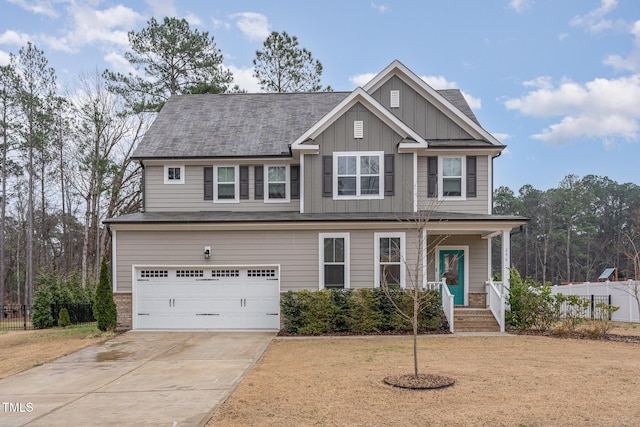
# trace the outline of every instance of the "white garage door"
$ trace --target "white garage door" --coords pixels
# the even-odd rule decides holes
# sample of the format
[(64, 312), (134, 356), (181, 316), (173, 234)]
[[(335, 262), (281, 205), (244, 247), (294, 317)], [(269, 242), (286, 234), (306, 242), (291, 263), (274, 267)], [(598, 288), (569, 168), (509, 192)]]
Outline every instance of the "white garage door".
[(279, 270), (278, 266), (230, 267), (139, 267), (134, 269), (135, 279), (133, 292), (134, 300), (133, 312), (134, 318), (134, 329), (279, 329), (280, 324), (279, 307)]

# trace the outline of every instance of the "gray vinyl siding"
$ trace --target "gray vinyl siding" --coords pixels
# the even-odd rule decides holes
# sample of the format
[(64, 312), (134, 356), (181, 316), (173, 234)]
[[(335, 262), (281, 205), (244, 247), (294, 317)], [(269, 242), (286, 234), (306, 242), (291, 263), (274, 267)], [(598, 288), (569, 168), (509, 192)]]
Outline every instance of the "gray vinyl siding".
[[(421, 136), (426, 139), (460, 139), (471, 138), (471, 136), (461, 128), (407, 84), (397, 76), (393, 76), (377, 90), (372, 95), (374, 98)], [(397, 108), (390, 108), (390, 90), (400, 90), (400, 106)]]
[(428, 261), (427, 270), (427, 277), (430, 282), (436, 280), (435, 275), (436, 270), (435, 266), (436, 258), (436, 243), (441, 246), (469, 246), (468, 256), (469, 268), (469, 292), (485, 292), (485, 282), (489, 279), (488, 274), (488, 239), (483, 239), (478, 235), (451, 235), (445, 238), (439, 235), (427, 235), (428, 244), (427, 257)]
[(445, 212), (471, 213), (486, 214), (491, 213), (489, 209), (489, 198), (490, 193), (489, 182), (489, 167), (490, 158), (487, 156), (477, 156), (477, 197), (467, 197), (466, 200), (444, 200), (440, 201), (436, 198), (431, 198), (427, 197), (428, 168), (427, 165), (428, 161), (426, 156), (418, 156), (418, 207), (421, 209), (434, 209), (438, 211)]
[[(213, 166), (213, 162), (185, 166), (185, 184), (164, 184), (164, 165), (147, 165), (145, 169), (146, 188), (145, 203), (146, 212), (177, 212), (200, 211), (299, 211), (299, 200), (293, 200), (284, 203), (268, 202), (254, 199), (254, 165), (261, 165), (256, 161), (249, 163), (249, 200), (240, 200), (236, 203), (217, 203), (210, 200), (204, 201), (204, 177), (203, 168)], [(220, 166), (230, 166), (236, 165), (240, 163), (216, 163)], [(167, 164), (179, 165), (181, 162), (168, 162)], [(271, 164), (285, 164), (285, 162), (278, 163), (272, 162)]]
[[(403, 138), (394, 131), (361, 104), (357, 103), (313, 141), (320, 146), (320, 152), (316, 155), (305, 155), (304, 160), (304, 213), (360, 212), (405, 212), (413, 210), (413, 193), (412, 189), (413, 175), (413, 154), (397, 154), (397, 145)], [(323, 197), (322, 184), (323, 179), (322, 160), (323, 155), (331, 155), (335, 152), (365, 152), (367, 151), (382, 151), (386, 154), (394, 154), (395, 167), (394, 171), (395, 191), (394, 196), (388, 196), (382, 199), (336, 200), (331, 197)], [(362, 120), (364, 125), (364, 139), (353, 139), (353, 122), (357, 120)]]
[[(132, 283), (132, 265), (231, 265), (280, 264), (281, 291), (306, 289), (315, 290), (319, 288), (319, 233), (350, 233), (350, 288), (373, 287), (374, 281), (374, 236), (376, 232), (389, 232), (393, 230), (361, 230), (351, 231), (342, 229), (326, 230), (212, 231), (117, 231), (116, 244), (117, 291), (130, 291)], [(409, 265), (414, 265), (418, 240), (414, 231), (406, 231), (406, 248)], [(203, 248), (210, 245), (212, 254), (208, 261), (203, 258)]]

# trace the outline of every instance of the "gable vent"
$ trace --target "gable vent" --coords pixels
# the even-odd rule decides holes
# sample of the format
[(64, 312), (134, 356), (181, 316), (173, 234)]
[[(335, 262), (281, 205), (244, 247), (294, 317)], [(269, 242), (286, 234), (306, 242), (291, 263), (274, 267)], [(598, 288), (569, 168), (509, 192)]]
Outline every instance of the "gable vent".
[(362, 139), (363, 137), (363, 121), (354, 121), (354, 138), (357, 139)]
[(390, 107), (393, 108), (399, 108), (400, 104), (400, 91), (398, 90), (391, 90), (390, 93)]

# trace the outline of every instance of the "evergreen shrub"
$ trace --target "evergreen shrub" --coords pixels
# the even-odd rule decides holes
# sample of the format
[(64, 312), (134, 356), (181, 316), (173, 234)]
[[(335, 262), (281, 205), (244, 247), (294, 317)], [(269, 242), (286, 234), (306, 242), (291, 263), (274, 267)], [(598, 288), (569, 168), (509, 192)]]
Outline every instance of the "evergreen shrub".
[[(314, 291), (303, 290), (285, 292), (281, 297), (281, 311), (283, 318), (283, 332), (289, 334), (318, 335), (332, 333), (351, 333), (358, 334), (392, 332), (411, 332), (411, 324), (400, 317), (392, 303), (380, 288), (360, 288), (358, 289), (337, 289)], [(421, 332), (440, 329), (442, 312), (440, 299), (437, 293), (432, 299), (433, 303), (422, 311), (419, 318)], [(411, 310), (413, 301), (404, 290), (391, 288), (390, 292), (397, 305), (405, 310)]]

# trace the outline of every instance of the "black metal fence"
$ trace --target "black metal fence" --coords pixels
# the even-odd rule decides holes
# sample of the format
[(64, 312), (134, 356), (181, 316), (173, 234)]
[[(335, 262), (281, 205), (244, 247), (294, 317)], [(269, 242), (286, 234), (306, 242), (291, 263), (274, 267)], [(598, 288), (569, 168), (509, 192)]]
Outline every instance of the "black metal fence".
[[(0, 330), (26, 330), (33, 329), (31, 322), (31, 308), (23, 304), (12, 304), (2, 306), (0, 318)], [(88, 303), (75, 303), (73, 304), (53, 304), (50, 306), (53, 320), (53, 326), (57, 326), (60, 310), (64, 307), (69, 312), (70, 323), (75, 325), (95, 322), (93, 311), (92, 304)]]
[(560, 308), (561, 317), (569, 317), (600, 320), (604, 318), (605, 316), (610, 318), (610, 312), (599, 309), (598, 304), (603, 303), (607, 305), (611, 305), (611, 295), (576, 295), (580, 300), (584, 302), (584, 306), (577, 306), (567, 301), (563, 302)]

